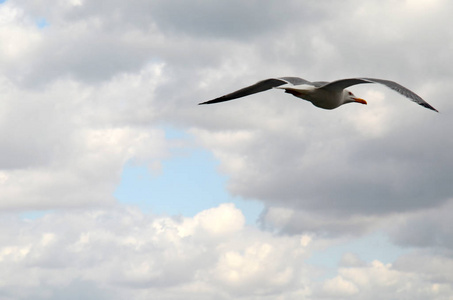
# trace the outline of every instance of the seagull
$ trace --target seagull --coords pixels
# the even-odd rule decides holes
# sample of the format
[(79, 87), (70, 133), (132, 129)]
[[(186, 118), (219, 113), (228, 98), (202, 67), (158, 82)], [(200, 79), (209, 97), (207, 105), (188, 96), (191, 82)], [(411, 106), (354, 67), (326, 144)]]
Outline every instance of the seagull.
[(397, 83), (389, 80), (370, 78), (353, 78), (336, 80), (331, 82), (318, 81), (312, 82), (306, 80), (298, 77), (282, 77), (278, 78), (271, 78), (260, 81), (254, 84), (236, 91), (214, 99), (205, 102), (199, 103), (199, 105), (210, 104), (227, 101), (239, 98), (268, 90), (273, 88), (282, 89), (287, 93), (291, 94), (296, 97), (306, 100), (318, 107), (325, 109), (334, 109), (346, 103), (355, 103), (368, 104), (365, 100), (357, 97), (351, 92), (346, 89), (347, 87), (359, 84), (368, 83), (377, 83), (382, 84), (408, 98), (412, 101), (424, 107), (437, 112), (437, 110), (412, 91)]

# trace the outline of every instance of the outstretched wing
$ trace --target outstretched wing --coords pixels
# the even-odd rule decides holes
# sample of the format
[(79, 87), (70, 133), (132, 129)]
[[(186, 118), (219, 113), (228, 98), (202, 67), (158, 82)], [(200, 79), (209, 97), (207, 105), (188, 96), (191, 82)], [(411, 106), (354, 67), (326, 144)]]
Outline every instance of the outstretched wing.
[(249, 95), (265, 91), (278, 86), (285, 84), (295, 84), (310, 83), (303, 79), (296, 77), (283, 77), (281, 78), (273, 78), (267, 79), (260, 81), (255, 84), (241, 89), (231, 93), (205, 102), (199, 103), (199, 105), (205, 104), (209, 104), (232, 100), (243, 97)]
[(425, 101), (419, 96), (410, 90), (403, 86), (395, 82), (388, 80), (372, 78), (352, 78), (348, 79), (343, 79), (334, 81), (326, 84), (318, 88), (330, 90), (342, 90), (350, 86), (358, 84), (367, 83), (378, 83), (382, 84), (395, 91), (403, 95), (408, 98), (412, 101), (424, 107), (438, 112), (437, 110)]

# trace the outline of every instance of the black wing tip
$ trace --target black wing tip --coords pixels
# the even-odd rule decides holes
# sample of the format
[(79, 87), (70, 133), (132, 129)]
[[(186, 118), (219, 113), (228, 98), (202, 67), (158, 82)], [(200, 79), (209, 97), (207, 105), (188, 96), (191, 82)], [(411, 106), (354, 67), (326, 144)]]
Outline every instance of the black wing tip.
[(227, 100), (220, 99), (216, 98), (218, 99), (215, 99), (199, 103), (197, 104), (199, 105), (203, 105), (216, 103), (224, 101), (225, 101)]
[(252, 85), (238, 90), (229, 94), (204, 102), (199, 103), (199, 105), (210, 104), (222, 102), (236, 99), (268, 90), (275, 87), (288, 83), (288, 81), (282, 79), (271, 78), (262, 80)]
[(439, 113), (439, 111), (427, 103), (421, 103), (420, 105), (424, 107), (434, 111), (438, 113)]

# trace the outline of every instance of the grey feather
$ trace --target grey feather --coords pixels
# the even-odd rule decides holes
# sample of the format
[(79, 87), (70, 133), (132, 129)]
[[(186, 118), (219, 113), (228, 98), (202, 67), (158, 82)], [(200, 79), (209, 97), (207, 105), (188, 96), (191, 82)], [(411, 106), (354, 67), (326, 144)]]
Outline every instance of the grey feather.
[(312, 85), (313, 83), (304, 79), (297, 77), (281, 77), (277, 79), (281, 79), (284, 80), (293, 85), (297, 85), (306, 84)]

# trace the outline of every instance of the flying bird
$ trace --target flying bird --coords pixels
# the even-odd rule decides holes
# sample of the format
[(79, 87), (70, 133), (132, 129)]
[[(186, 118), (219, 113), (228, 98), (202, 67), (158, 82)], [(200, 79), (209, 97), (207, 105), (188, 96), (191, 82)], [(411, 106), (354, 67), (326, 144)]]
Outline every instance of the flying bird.
[(322, 81), (312, 82), (296, 77), (282, 77), (267, 79), (260, 81), (255, 84), (217, 98), (204, 102), (198, 104), (209, 104), (227, 101), (239, 98), (268, 90), (273, 88), (282, 89), (287, 93), (291, 94), (296, 97), (301, 98), (310, 102), (316, 106), (325, 109), (334, 109), (346, 103), (355, 103), (368, 104), (365, 100), (357, 97), (351, 92), (346, 89), (347, 87), (359, 84), (368, 83), (380, 83), (410, 99), (412, 101), (424, 107), (438, 112), (437, 110), (412, 91), (397, 83), (389, 80), (370, 78), (356, 78), (342, 79), (330, 82), (326, 82)]

